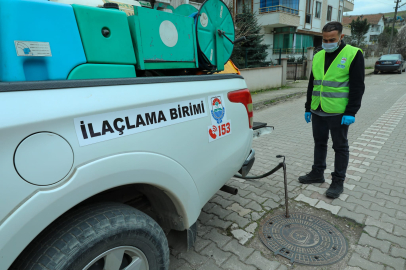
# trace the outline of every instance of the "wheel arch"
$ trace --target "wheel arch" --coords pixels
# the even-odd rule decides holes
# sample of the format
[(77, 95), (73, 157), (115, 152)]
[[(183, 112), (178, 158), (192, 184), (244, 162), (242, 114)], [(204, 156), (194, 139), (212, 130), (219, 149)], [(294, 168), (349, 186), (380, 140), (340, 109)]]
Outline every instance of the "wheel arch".
[[(41, 190), (31, 196), (14, 211), (0, 227), (3, 232), (0, 236), (0, 269), (7, 269), (23, 251), (40, 233), (48, 228), (56, 220), (73, 209), (98, 201), (120, 201), (129, 199), (126, 203), (134, 203), (133, 198), (126, 196), (133, 191), (145, 197), (151, 204), (154, 209), (159, 209), (156, 213), (158, 223), (167, 228), (178, 230), (186, 229), (193, 225), (200, 213), (199, 196), (196, 186), (190, 174), (177, 162), (167, 157), (152, 153), (126, 153), (100, 159), (76, 168), (67, 181), (51, 189)], [(120, 192), (126, 189), (125, 196)]]
[(101, 202), (118, 202), (129, 205), (141, 211), (155, 219), (162, 228), (166, 229), (171, 229), (181, 231), (187, 229), (186, 224), (184, 221), (185, 213), (179, 205), (179, 201), (168, 193), (168, 191), (159, 188), (153, 185), (147, 184), (138, 184), (131, 184), (112, 188), (95, 195), (78, 204), (76, 207), (84, 207), (89, 204)]

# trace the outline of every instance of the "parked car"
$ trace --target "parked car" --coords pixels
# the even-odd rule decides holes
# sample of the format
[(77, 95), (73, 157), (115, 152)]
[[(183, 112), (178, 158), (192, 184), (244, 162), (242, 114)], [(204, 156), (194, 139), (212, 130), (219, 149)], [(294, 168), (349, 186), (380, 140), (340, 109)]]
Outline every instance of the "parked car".
[(398, 54), (390, 54), (386, 55), (382, 55), (376, 63), (375, 65), (374, 74), (378, 74), (378, 72), (392, 72), (396, 71), (400, 74), (406, 71), (406, 62), (402, 55)]

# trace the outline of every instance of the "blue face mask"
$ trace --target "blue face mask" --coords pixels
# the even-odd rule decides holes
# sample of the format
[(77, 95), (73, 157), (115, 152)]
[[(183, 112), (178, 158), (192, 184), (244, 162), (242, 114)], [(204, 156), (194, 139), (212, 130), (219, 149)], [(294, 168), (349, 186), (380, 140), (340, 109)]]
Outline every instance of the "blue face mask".
[(333, 43), (322, 43), (322, 47), (327, 53), (331, 53), (335, 51), (339, 48), (339, 45), (341, 40), (337, 41), (339, 42)]

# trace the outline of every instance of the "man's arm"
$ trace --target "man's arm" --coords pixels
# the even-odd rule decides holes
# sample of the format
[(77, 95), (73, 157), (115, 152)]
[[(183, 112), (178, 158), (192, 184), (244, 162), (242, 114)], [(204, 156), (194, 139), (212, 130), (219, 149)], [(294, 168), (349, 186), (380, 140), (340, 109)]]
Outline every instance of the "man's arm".
[(355, 116), (361, 106), (362, 97), (364, 93), (365, 89), (365, 82), (364, 84), (365, 76), (365, 69), (364, 58), (362, 52), (358, 51), (354, 59), (351, 64), (349, 72), (349, 84), (350, 82), (349, 91), (349, 101), (345, 111), (343, 115)]
[(312, 73), (311, 71), (311, 73), (308, 86), (307, 93), (307, 99), (305, 105), (305, 110), (306, 112), (310, 112), (311, 107), (311, 103), (313, 88), (314, 84), (313, 86), (314, 77)]

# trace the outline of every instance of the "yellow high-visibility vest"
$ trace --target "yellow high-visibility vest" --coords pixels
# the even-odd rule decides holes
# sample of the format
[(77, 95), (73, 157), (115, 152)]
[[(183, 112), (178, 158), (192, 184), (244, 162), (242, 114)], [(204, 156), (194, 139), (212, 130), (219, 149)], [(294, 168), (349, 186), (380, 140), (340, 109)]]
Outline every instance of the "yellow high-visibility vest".
[(312, 70), (314, 78), (314, 83), (311, 106), (311, 110), (316, 110), (320, 104), (323, 111), (329, 113), (344, 113), (348, 103), (349, 89), (349, 72), (350, 66), (357, 53), (361, 49), (348, 45), (346, 45), (337, 56), (332, 63), (326, 73), (324, 73), (325, 67), (325, 56), (326, 52), (323, 50), (319, 52), (314, 56)]

